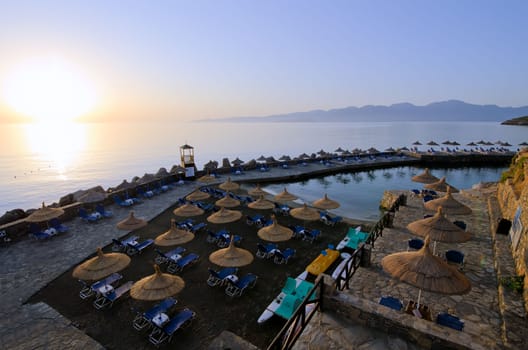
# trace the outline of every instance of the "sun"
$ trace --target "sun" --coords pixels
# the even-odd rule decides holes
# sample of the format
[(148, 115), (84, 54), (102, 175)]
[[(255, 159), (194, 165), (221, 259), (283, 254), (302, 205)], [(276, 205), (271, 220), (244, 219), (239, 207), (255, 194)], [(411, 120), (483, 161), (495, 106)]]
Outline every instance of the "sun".
[(29, 117), (34, 121), (50, 123), (71, 121), (91, 111), (95, 106), (97, 100), (95, 90), (90, 82), (76, 66), (59, 57), (51, 56), (37, 57), (26, 60), (13, 67), (7, 75), (4, 86), (4, 97), (8, 105), (19, 114)]

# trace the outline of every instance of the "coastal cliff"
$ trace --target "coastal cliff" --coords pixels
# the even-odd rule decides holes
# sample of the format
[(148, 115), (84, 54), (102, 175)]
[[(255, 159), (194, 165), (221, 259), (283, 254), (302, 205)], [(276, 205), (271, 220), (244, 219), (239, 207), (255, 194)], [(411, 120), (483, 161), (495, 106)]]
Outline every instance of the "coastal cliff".
[(522, 116), (524, 117), (520, 117), (507, 120), (501, 123), (503, 125), (528, 125), (528, 116)]
[(525, 277), (523, 282), (521, 276), (526, 276), (528, 268), (528, 148), (524, 148), (514, 157), (508, 170), (504, 173), (498, 186), (497, 197), (500, 206), (502, 217), (510, 221), (512, 225), (510, 232), (511, 248), (515, 263), (515, 270), (521, 285), (517, 288), (523, 290), (523, 297), (526, 305), (528, 305), (528, 278)]

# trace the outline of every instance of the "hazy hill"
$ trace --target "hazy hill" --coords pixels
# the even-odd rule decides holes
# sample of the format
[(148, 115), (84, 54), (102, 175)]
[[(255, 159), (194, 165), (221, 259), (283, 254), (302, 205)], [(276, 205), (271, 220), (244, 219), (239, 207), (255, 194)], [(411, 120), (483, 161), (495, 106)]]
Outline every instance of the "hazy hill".
[(506, 125), (528, 125), (528, 116), (522, 116), (524, 117), (520, 117), (507, 120), (501, 123), (501, 124)]
[(437, 102), (422, 106), (417, 106), (410, 103), (400, 103), (387, 106), (368, 105), (361, 107), (350, 107), (327, 110), (317, 110), (259, 117), (236, 117), (219, 119), (222, 121), (239, 122), (351, 122), (374, 121), (496, 121), (500, 121), (520, 115), (528, 115), (528, 106), (516, 107), (502, 107), (495, 105), (475, 105), (456, 100)]

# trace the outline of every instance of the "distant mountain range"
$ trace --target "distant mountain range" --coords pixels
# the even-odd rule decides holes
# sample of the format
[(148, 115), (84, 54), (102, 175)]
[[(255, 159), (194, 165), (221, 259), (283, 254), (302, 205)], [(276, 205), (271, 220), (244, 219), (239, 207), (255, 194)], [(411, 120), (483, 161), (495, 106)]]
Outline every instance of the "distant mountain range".
[(495, 105), (475, 105), (456, 100), (431, 103), (424, 106), (417, 106), (410, 103), (400, 103), (387, 106), (368, 105), (361, 107), (349, 107), (337, 109), (308, 111), (257, 117), (253, 116), (224, 118), (212, 120), (200, 120), (203, 121), (250, 122), (360, 122), (373, 121), (377, 122), (398, 121), (483, 121), (487, 122), (496, 121), (503, 121), (521, 115), (528, 115), (528, 106), (516, 107), (502, 107)]

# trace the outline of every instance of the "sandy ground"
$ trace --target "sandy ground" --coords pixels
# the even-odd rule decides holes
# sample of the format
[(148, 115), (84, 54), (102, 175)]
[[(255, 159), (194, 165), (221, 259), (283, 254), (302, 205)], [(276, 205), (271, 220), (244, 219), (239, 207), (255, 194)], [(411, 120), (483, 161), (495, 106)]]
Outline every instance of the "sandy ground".
[[(259, 347), (266, 347), (286, 321), (275, 316), (263, 325), (256, 324), (258, 317), (282, 287), (287, 276), (297, 276), (329, 244), (338, 244), (348, 229), (348, 225), (343, 223), (331, 228), (318, 221), (305, 223), (289, 216), (280, 216), (278, 220), (281, 225), (295, 224), (320, 229), (323, 233), (319, 240), (312, 244), (308, 242), (296, 239), (279, 243), (279, 248), (291, 247), (297, 250), (296, 256), (286, 265), (275, 265), (272, 260), (255, 259), (250, 265), (240, 268), (239, 276), (250, 272), (259, 276), (255, 288), (246, 291), (241, 297), (233, 298), (226, 295), (223, 287), (210, 287), (205, 283), (209, 274), (208, 268), (219, 268), (208, 261), (209, 254), (220, 248), (206, 241), (207, 232), (203, 230), (198, 232), (194, 240), (182, 245), (189, 252), (197, 253), (200, 257), (200, 262), (178, 274), (184, 279), (186, 284), (184, 290), (176, 296), (178, 302), (170, 315), (187, 306), (195, 312), (197, 316), (190, 327), (177, 332), (168, 348), (191, 349), (202, 349), (224, 330), (228, 330), (246, 339)], [(42, 301), (48, 304), (73, 322), (77, 327), (109, 349), (152, 348), (148, 340), (149, 331), (138, 332), (132, 328), (132, 321), (135, 315), (133, 309), (146, 310), (156, 303), (140, 301), (129, 298), (119, 301), (110, 309), (99, 311), (92, 306), (93, 299), (83, 300), (79, 298), (80, 283), (71, 275), (73, 269), (70, 269), (29, 299), (29, 303)], [(258, 228), (246, 224), (245, 215), (263, 214), (269, 217), (271, 210), (259, 211), (244, 207), (240, 208), (245, 216), (237, 222), (221, 225), (207, 223), (207, 228), (215, 232), (223, 228), (244, 238), (239, 246), (255, 253), (258, 242), (263, 242), (257, 235)], [(124, 277), (123, 281), (135, 281), (153, 273), (154, 260), (157, 254), (152, 246), (139, 255), (133, 256), (131, 264), (121, 272)], [(146, 227), (133, 232), (143, 239), (153, 238), (168, 230), (171, 217), (181, 221), (182, 217), (175, 217), (172, 211), (176, 207), (171, 207), (152, 220)], [(206, 222), (207, 213), (193, 218), (196, 222)], [(111, 252), (111, 245), (108, 241), (109, 245), (102, 249), (106, 252)], [(166, 252), (174, 247), (157, 247)], [(203, 202), (213, 203), (216, 199), (211, 198)], [(166, 265), (161, 268), (165, 271)]]

